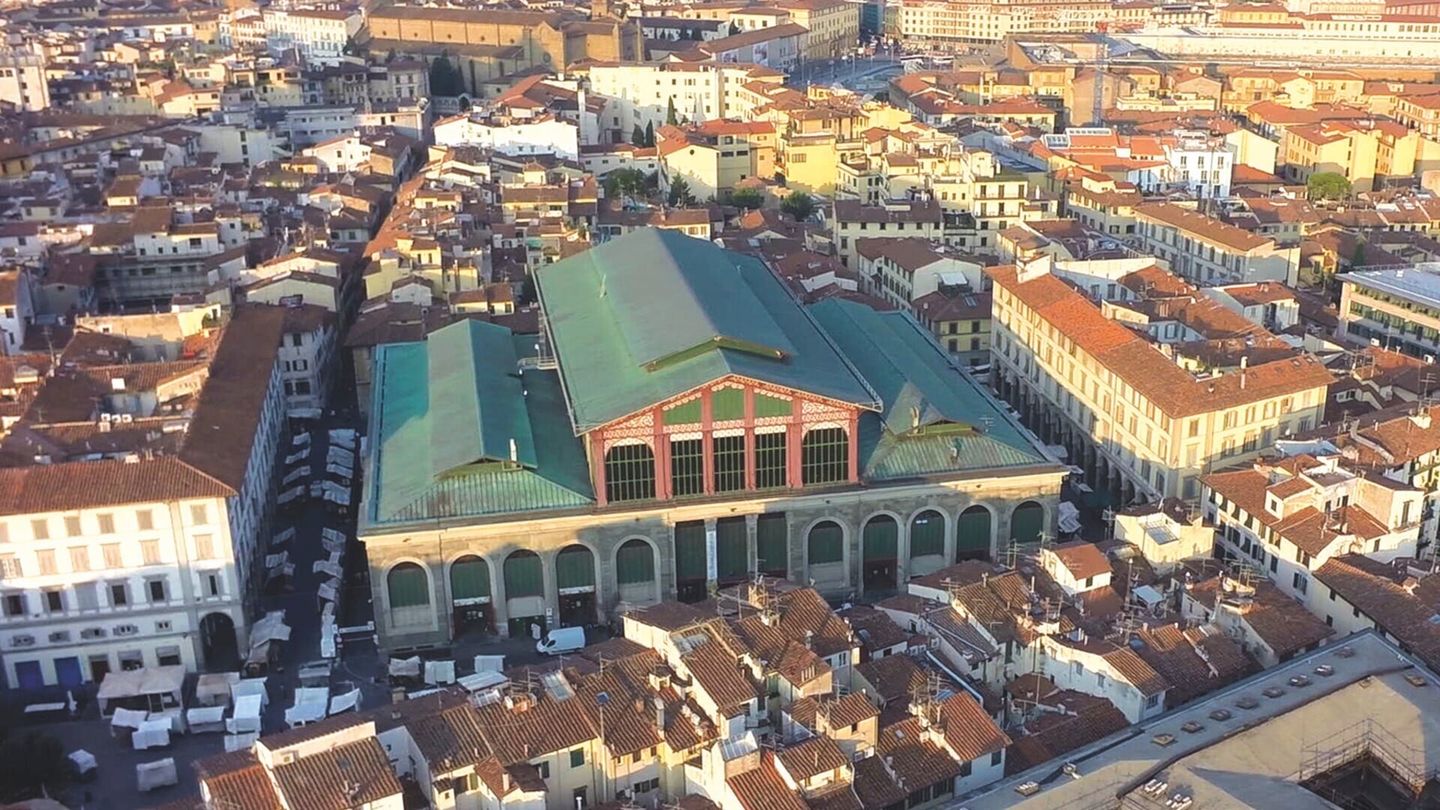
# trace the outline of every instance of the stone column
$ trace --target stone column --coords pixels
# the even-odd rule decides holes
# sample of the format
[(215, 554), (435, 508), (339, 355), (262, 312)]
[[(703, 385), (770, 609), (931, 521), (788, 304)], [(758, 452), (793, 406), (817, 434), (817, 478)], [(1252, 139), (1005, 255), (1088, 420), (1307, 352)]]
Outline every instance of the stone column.
[(746, 525), (747, 559), (747, 572), (752, 575), (758, 571), (758, 514), (745, 515)]
[(716, 546), (718, 542), (717, 531), (717, 522), (715, 518), (706, 518), (704, 522), (705, 530), (706, 576), (707, 592), (713, 593), (717, 585), (716, 577), (712, 573), (718, 565)]

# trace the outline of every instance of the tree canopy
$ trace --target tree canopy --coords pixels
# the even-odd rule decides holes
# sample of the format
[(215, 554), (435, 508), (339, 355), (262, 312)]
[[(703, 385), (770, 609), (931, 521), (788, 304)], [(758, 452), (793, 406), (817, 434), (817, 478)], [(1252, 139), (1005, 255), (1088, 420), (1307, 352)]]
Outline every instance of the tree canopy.
[(1311, 175), (1307, 182), (1307, 190), (1309, 197), (1313, 200), (1336, 200), (1343, 199), (1351, 193), (1351, 183), (1344, 175), (1333, 172), (1320, 172)]
[(676, 177), (671, 182), (667, 201), (670, 206), (686, 207), (696, 204), (696, 199), (691, 191), (689, 184), (683, 177)]
[(764, 203), (764, 197), (762, 193), (755, 189), (748, 188), (738, 190), (732, 193), (730, 200), (731, 204), (739, 208), (750, 210), (758, 209), (762, 207)]
[(465, 89), (462, 73), (450, 62), (447, 54), (442, 53), (431, 63), (429, 73), (430, 93), (437, 96), (458, 96), (464, 93)]
[(815, 213), (817, 206), (814, 198), (804, 191), (796, 190), (787, 195), (781, 204), (781, 210), (791, 215), (798, 222), (803, 222)]

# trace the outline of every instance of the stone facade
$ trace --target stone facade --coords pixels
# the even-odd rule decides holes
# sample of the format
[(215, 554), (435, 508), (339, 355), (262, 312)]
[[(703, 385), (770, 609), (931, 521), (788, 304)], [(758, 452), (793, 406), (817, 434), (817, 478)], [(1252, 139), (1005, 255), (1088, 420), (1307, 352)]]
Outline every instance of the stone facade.
[[(390, 651), (449, 644), (456, 634), (450, 587), (450, 566), (460, 558), (476, 554), (487, 562), (490, 584), (490, 624), (503, 635), (513, 612), (543, 610), (549, 626), (556, 626), (561, 612), (556, 560), (562, 549), (577, 545), (589, 550), (596, 568), (594, 612), (584, 623), (609, 621), (619, 607), (677, 596), (675, 526), (690, 521), (705, 521), (710, 530), (719, 519), (745, 517), (749, 574), (757, 570), (757, 524), (760, 514), (784, 513), (788, 537), (787, 577), (838, 597), (857, 595), (862, 591), (862, 531), (867, 520), (886, 513), (899, 523), (896, 584), (955, 560), (957, 516), (977, 504), (991, 511), (990, 555), (997, 556), (1009, 542), (1015, 510), (1029, 501), (1043, 509), (1043, 532), (1052, 534), (1063, 470), (1021, 475), (938, 481), (860, 490), (851, 488), (766, 499), (714, 500), (649, 509), (604, 510), (600, 513), (570, 514), (365, 537), (380, 646)], [(387, 584), (391, 570), (405, 563), (419, 564), (427, 573), (430, 610), (424, 623), (395, 624)], [(531, 551), (540, 556), (544, 585), (544, 598), (506, 599), (504, 563), (514, 552)], [(909, 560), (909, 521), (928, 508), (939, 512), (945, 520), (945, 558)], [(656, 583), (648, 589), (618, 582), (616, 558), (621, 545), (637, 537), (652, 547)], [(839, 523), (844, 535), (844, 564), (812, 567), (807, 564), (807, 536), (813, 527), (826, 519)]]

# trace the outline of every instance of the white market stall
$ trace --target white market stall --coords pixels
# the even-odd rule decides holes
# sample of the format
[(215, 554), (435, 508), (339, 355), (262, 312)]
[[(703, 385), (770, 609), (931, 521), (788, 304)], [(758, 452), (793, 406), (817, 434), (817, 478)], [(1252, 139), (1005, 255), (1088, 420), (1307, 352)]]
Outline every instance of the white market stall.
[(226, 730), (225, 716), (226, 706), (209, 706), (187, 709), (185, 717), (186, 725), (190, 733), (220, 733)]
[(108, 716), (117, 708), (139, 709), (148, 712), (157, 712), (181, 707), (185, 667), (180, 665), (148, 667), (131, 670), (114, 671), (107, 673), (98, 690), (97, 699), (102, 716)]
[(234, 706), (231, 717), (225, 721), (225, 731), (230, 734), (258, 733), (260, 729), (262, 706), (262, 698), (258, 695), (243, 695), (237, 697)]
[(171, 720), (167, 717), (163, 717), (144, 720), (134, 732), (131, 737), (132, 748), (137, 751), (165, 747), (170, 744)]
[(178, 784), (178, 771), (173, 758), (165, 758), (154, 762), (137, 764), (136, 769), (138, 788), (141, 792), (146, 792), (167, 786)]

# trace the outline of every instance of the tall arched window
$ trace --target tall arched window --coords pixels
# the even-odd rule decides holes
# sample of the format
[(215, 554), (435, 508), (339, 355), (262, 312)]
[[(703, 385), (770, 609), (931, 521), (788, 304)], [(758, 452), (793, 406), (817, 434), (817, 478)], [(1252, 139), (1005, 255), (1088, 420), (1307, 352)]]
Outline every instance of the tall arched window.
[(942, 514), (934, 510), (926, 510), (913, 517), (910, 528), (910, 554), (912, 558), (930, 555), (943, 555), (945, 542), (945, 520)]
[(802, 480), (804, 485), (843, 482), (849, 480), (849, 454), (848, 437), (842, 427), (814, 428), (805, 434), (802, 441)]
[(387, 590), (392, 626), (410, 626), (427, 624), (432, 618), (430, 603), (428, 575), (422, 567), (414, 563), (406, 562), (393, 567), (387, 576)]
[(467, 555), (456, 560), (451, 566), (450, 573), (451, 599), (453, 604), (460, 606), (483, 603), (491, 596), (491, 585), (488, 565), (484, 559), (473, 555)]
[(604, 463), (606, 498), (611, 502), (653, 499), (656, 493), (654, 456), (650, 447), (642, 443), (615, 445), (606, 454)]
[(1011, 538), (1020, 543), (1031, 543), (1039, 541), (1044, 528), (1045, 511), (1042, 505), (1034, 501), (1027, 501), (1016, 507), (1011, 518)]
[(818, 523), (810, 529), (808, 537), (808, 564), (813, 565), (843, 562), (843, 529), (833, 521), (826, 520)]

